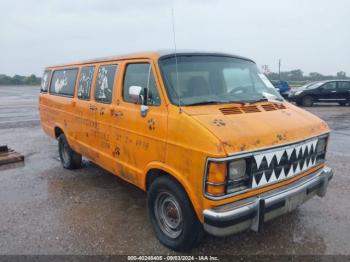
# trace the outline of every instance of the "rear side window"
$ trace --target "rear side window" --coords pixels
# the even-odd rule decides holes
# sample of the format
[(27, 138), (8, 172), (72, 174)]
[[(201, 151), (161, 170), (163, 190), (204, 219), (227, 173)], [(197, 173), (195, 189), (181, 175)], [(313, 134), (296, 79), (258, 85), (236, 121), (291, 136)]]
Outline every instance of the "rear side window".
[(157, 89), (155, 80), (150, 64), (146, 63), (140, 63), (136, 64), (129, 64), (126, 69), (124, 80), (123, 91), (123, 97), (126, 102), (133, 102), (129, 97), (129, 90), (130, 86), (139, 86), (143, 88), (149, 87), (148, 99), (147, 104), (156, 106), (160, 104), (160, 97)]
[(83, 67), (81, 71), (79, 80), (78, 89), (78, 98), (80, 99), (89, 100), (90, 98), (90, 94), (92, 81), (95, 67), (93, 66), (89, 66), (87, 67)]
[(99, 69), (95, 86), (95, 100), (99, 102), (107, 103), (111, 103), (112, 100), (113, 88), (114, 81), (117, 67), (117, 65), (103, 65), (99, 67)]
[(51, 75), (51, 70), (47, 70), (45, 71), (44, 71), (41, 81), (41, 92), (46, 92), (48, 91), (49, 83)]
[(338, 86), (340, 90), (350, 90), (350, 82), (338, 82)]
[(60, 95), (73, 97), (74, 96), (74, 92), (77, 75), (78, 70), (76, 69), (65, 69), (63, 70), (58, 70), (54, 71), (51, 82), (50, 89), (50, 93)]

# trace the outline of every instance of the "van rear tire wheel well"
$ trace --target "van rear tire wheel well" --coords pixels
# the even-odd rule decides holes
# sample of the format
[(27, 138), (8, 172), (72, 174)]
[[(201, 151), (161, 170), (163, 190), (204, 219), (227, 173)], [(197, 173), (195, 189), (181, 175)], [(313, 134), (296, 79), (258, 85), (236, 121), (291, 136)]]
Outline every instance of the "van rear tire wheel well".
[(61, 134), (64, 134), (63, 130), (61, 128), (57, 127), (55, 127), (54, 130), (55, 136), (57, 140)]
[(58, 137), (58, 146), (59, 156), (63, 167), (67, 169), (77, 169), (81, 167), (82, 165), (82, 156), (71, 149), (65, 136), (62, 132)]

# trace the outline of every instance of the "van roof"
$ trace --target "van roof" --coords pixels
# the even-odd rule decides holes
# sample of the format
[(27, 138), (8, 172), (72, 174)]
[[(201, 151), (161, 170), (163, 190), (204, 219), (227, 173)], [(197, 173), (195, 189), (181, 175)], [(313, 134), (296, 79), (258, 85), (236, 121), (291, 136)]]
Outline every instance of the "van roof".
[[(118, 60), (133, 59), (138, 59), (149, 58), (158, 59), (162, 57), (172, 56), (175, 55), (174, 49), (168, 49), (164, 50), (150, 51), (144, 52), (132, 53), (121, 55), (112, 56), (99, 58), (80, 61), (76, 62), (57, 65), (47, 67), (47, 69), (52, 69), (52, 68), (72, 66), (77, 65), (90, 64), (102, 62), (109, 62)], [(185, 49), (181, 49), (176, 52), (177, 55), (212, 55), (232, 57), (249, 61), (254, 62), (254, 61), (248, 58), (227, 53), (221, 52), (207, 51), (191, 50)]]

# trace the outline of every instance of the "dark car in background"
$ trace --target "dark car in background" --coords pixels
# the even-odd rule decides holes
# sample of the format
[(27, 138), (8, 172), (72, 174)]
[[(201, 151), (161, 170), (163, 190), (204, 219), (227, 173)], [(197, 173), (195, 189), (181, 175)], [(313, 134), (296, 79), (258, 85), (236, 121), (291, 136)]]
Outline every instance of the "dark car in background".
[(293, 90), (289, 93), (288, 100), (295, 101), (298, 105), (307, 106), (311, 106), (317, 102), (326, 102), (337, 103), (343, 106), (350, 103), (350, 80), (329, 80), (327, 81), (322, 81), (313, 83), (295, 90)]
[(278, 80), (271, 80), (271, 82), (274, 86), (284, 98), (287, 98), (289, 94), (290, 89), (289, 85), (286, 81)]

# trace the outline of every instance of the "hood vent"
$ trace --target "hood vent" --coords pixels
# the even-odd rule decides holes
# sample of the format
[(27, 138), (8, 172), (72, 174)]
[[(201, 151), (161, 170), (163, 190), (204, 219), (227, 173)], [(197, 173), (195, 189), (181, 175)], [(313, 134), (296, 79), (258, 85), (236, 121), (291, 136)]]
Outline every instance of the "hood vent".
[(268, 104), (264, 104), (259, 107), (255, 105), (242, 106), (238, 107), (239, 106), (232, 107), (220, 108), (219, 110), (225, 115), (237, 114), (248, 113), (254, 113), (264, 111), (273, 111), (277, 110), (286, 109), (285, 105), (281, 104), (274, 103), (270, 103)]
[(282, 104), (264, 104), (260, 106), (266, 111), (272, 111), (280, 109), (286, 109), (286, 107)]
[(219, 110), (225, 115), (238, 114), (242, 114), (242, 112), (239, 107), (232, 107), (228, 108), (220, 108)]
[(249, 113), (260, 112), (259, 108), (257, 106), (253, 105), (254, 106), (242, 106), (241, 109), (244, 113)]

